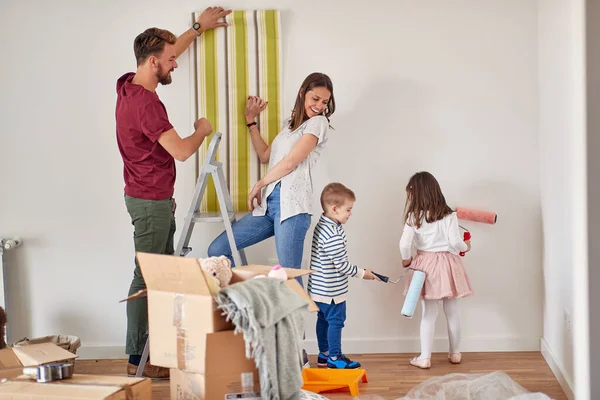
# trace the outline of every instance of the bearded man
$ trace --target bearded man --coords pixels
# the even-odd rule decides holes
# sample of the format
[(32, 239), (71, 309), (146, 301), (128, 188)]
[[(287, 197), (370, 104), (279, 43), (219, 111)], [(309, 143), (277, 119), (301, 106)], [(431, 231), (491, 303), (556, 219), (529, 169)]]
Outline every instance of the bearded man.
[[(218, 7), (209, 7), (201, 15), (191, 28), (178, 37), (166, 30), (150, 27), (134, 39), (134, 52), (137, 63), (137, 71), (124, 74), (117, 80), (116, 125), (116, 135), (118, 147), (124, 163), (124, 201), (134, 229), (134, 251), (159, 254), (174, 254), (175, 212), (174, 187), (176, 175), (175, 160), (183, 162), (196, 152), (206, 137), (212, 133), (211, 123), (203, 117), (194, 123), (194, 132), (186, 138), (181, 138), (169, 121), (166, 109), (156, 92), (157, 84), (168, 85), (172, 82), (171, 74), (178, 66), (176, 60), (203, 31), (228, 25), (221, 20), (232, 11)], [(129, 356), (127, 375), (135, 375), (140, 362), (146, 340), (148, 328), (147, 299), (143, 297), (127, 302), (127, 321), (126, 352)], [(155, 366), (148, 362), (144, 369), (143, 376), (156, 379), (169, 378), (169, 369)], [(129, 295), (147, 288), (136, 259)]]

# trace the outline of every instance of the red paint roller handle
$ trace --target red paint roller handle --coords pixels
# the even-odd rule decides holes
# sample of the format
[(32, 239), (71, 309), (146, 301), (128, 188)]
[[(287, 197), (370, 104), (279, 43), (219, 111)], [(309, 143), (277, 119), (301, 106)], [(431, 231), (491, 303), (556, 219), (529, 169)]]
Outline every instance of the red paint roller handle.
[[(469, 240), (471, 239), (471, 235), (470, 232), (466, 231), (463, 236), (465, 241)], [(465, 256), (466, 253), (464, 252), (459, 252), (460, 256)]]

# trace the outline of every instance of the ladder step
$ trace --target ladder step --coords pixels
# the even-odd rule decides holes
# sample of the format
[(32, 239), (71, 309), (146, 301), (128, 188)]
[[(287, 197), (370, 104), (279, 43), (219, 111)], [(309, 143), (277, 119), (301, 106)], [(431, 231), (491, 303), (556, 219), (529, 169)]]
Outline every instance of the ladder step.
[[(195, 212), (192, 221), (195, 222), (223, 222), (223, 217), (221, 213), (201, 213), (197, 212), (196, 214)], [(235, 213), (233, 212), (228, 212), (229, 220), (232, 221), (235, 219)]]

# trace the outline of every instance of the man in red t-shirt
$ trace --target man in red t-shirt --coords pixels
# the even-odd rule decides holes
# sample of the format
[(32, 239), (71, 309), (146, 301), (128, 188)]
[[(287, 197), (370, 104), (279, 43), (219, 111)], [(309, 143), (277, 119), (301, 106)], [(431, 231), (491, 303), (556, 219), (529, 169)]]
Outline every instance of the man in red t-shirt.
[[(177, 66), (176, 60), (203, 31), (228, 25), (224, 22), (217, 22), (232, 11), (217, 7), (210, 7), (201, 14), (194, 26), (178, 37), (166, 30), (151, 28), (138, 35), (134, 41), (134, 52), (137, 63), (137, 71), (124, 74), (118, 79), (116, 89), (118, 94), (115, 113), (117, 144), (124, 163), (125, 202), (134, 230), (135, 251), (162, 254), (174, 254), (173, 238), (175, 231), (175, 203), (173, 197), (176, 174), (175, 160), (184, 161), (197, 151), (205, 138), (213, 132), (210, 122), (203, 117), (194, 123), (194, 133), (182, 139), (170, 123), (165, 107), (156, 93), (157, 84), (168, 85), (171, 81), (171, 73)], [(140, 362), (148, 329), (147, 299), (142, 298), (127, 302), (127, 324), (126, 353), (130, 356), (126, 372), (130, 375), (134, 375)], [(152, 378), (168, 378), (170, 370), (147, 363), (143, 375)], [(146, 287), (136, 259), (133, 279), (129, 291), (131, 295)]]

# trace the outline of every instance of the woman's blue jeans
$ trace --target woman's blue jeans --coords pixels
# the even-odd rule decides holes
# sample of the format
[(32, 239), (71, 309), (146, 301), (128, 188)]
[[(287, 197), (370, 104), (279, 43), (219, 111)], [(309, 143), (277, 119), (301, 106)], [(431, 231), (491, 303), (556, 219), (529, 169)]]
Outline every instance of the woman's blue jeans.
[[(301, 269), (305, 237), (311, 223), (311, 216), (307, 212), (293, 216), (281, 222), (280, 217), (280, 185), (279, 183), (267, 199), (267, 212), (265, 216), (253, 216), (251, 212), (232, 225), (233, 235), (238, 249), (242, 249), (260, 242), (275, 235), (276, 250), (279, 264), (283, 267)], [(234, 266), (232, 254), (226, 232), (224, 231), (209, 245), (208, 252), (208, 257), (226, 255), (231, 261)], [(298, 282), (302, 285), (302, 281), (299, 277)]]

